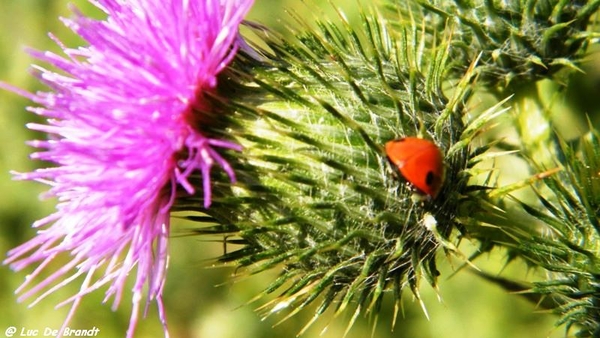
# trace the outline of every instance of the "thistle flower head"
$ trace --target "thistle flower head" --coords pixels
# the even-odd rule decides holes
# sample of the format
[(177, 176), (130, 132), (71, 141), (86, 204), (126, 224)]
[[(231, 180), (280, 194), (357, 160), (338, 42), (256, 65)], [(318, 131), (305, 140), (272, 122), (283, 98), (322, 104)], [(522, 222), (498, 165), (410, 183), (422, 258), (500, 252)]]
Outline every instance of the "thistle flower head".
[[(155, 299), (167, 335), (165, 317), (161, 298), (168, 258), (169, 211), (178, 185), (190, 194), (196, 191), (188, 179), (192, 173), (200, 171), (203, 178), (204, 208), (211, 202), (210, 171), (215, 162), (222, 167), (233, 182), (236, 178), (230, 166), (218, 152), (224, 149), (241, 150), (237, 143), (205, 136), (198, 114), (210, 109), (204, 94), (216, 88), (218, 74), (230, 63), (237, 49), (239, 25), (252, 4), (252, 0), (221, 1), (151, 0), (99, 0), (91, 2), (107, 14), (104, 20), (91, 19), (76, 11), (74, 19), (63, 19), (65, 24), (88, 43), (87, 47), (68, 48), (53, 37), (65, 53), (65, 57), (49, 52), (31, 52), (35, 58), (54, 67), (57, 71), (34, 66), (35, 74), (51, 91), (29, 93), (4, 84), (3, 87), (29, 98), (37, 105), (29, 110), (47, 119), (45, 124), (31, 124), (27, 127), (49, 134), (48, 140), (31, 141), (31, 145), (42, 150), (31, 156), (36, 159), (53, 162), (55, 166), (15, 175), (19, 179), (42, 181), (51, 186), (48, 195), (58, 198), (57, 212), (34, 224), (41, 229), (35, 238), (9, 252), (6, 262), (17, 271), (37, 263), (36, 270), (19, 289), (22, 300), (42, 292), (34, 302), (83, 275), (84, 281), (78, 293), (63, 303), (72, 303), (73, 307), (66, 320), (67, 324), (82, 296), (108, 284), (106, 298), (114, 297), (114, 308), (119, 304), (127, 277), (137, 265), (133, 294), (133, 309), (128, 336), (132, 336), (137, 320), (143, 289), (147, 287), (146, 306)], [(71, 255), (71, 261), (37, 285), (29, 285), (51, 261), (65, 252)]]

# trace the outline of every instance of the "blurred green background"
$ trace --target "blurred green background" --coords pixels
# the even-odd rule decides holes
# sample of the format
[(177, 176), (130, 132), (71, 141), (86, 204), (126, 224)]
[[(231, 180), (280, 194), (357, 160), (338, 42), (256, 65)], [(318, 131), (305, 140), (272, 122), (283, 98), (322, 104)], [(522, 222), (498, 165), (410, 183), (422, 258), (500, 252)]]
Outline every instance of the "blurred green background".
[[(295, 337), (312, 315), (308, 310), (275, 326), (286, 314), (278, 314), (263, 320), (254, 310), (265, 301), (246, 304), (274, 278), (276, 271), (265, 273), (233, 284), (228, 282), (235, 270), (222, 268), (210, 268), (207, 260), (222, 253), (221, 244), (203, 242), (198, 238), (176, 236), (192, 225), (176, 220), (173, 225), (174, 237), (171, 242), (171, 258), (164, 295), (171, 336), (219, 338), (236, 337)], [(423, 283), (421, 290), (429, 315), (429, 321), (410, 293), (405, 293), (403, 314), (391, 333), (393, 308), (389, 301), (381, 313), (373, 337), (442, 337), (513, 338), (562, 337), (565, 328), (554, 328), (555, 316), (537, 311), (534, 305), (489, 284), (464, 271), (451, 278), (446, 279), (461, 262), (451, 263), (440, 255), (439, 262), (442, 273), (438, 292)], [(38, 118), (25, 110), (26, 100), (10, 92), (0, 91), (0, 232), (0, 250), (2, 254), (35, 235), (30, 223), (54, 211), (54, 200), (44, 201), (38, 197), (46, 188), (42, 184), (12, 181), (9, 171), (30, 171), (43, 164), (28, 160), (28, 156), (32, 149), (25, 145), (25, 140), (42, 137), (26, 129), (25, 124)], [(87, 12), (98, 13), (84, 0), (0, 0), (0, 80), (30, 91), (42, 89), (27, 71), (32, 60), (24, 51), (25, 46), (43, 50), (59, 51), (46, 35), (51, 31), (70, 46), (81, 42), (59, 22), (58, 16), (71, 16), (67, 4), (72, 2)], [(58, 291), (32, 308), (28, 308), (28, 302), (18, 303), (14, 291), (30, 271), (15, 273), (5, 266), (0, 266), (0, 338), (8, 326), (30, 329), (59, 328), (68, 311), (67, 307), (54, 309), (55, 305), (77, 291), (78, 283)], [(70, 327), (85, 329), (95, 326), (100, 329), (99, 337), (124, 337), (130, 315), (130, 295), (126, 295), (117, 311), (111, 311), (111, 303), (103, 304), (103, 289), (84, 299)], [(325, 15), (297, 0), (279, 1), (258, 0), (250, 18), (282, 32), (289, 20), (285, 10), (294, 10), (309, 21), (316, 15)], [(335, 318), (330, 313), (325, 315), (308, 330), (304, 337), (343, 337), (351, 312)], [(516, 262), (504, 268), (502, 252), (476, 261), (488, 271), (526, 280), (535, 277), (535, 272)], [(145, 319), (139, 322), (136, 337), (161, 337), (162, 330), (153, 306)], [(360, 318), (346, 337), (371, 337), (372, 326), (368, 319)], [(342, 6), (350, 17), (356, 16), (356, 1)], [(331, 5), (325, 2), (320, 8), (335, 18)]]

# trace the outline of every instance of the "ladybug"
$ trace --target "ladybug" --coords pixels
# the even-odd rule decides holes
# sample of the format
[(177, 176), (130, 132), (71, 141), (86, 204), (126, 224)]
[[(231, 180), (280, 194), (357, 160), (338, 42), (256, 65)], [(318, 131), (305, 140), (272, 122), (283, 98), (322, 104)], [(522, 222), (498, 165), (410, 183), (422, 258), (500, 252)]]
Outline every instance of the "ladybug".
[(385, 144), (385, 148), (386, 154), (391, 163), (397, 167), (404, 178), (423, 195), (427, 195), (431, 198), (436, 198), (440, 191), (444, 180), (444, 166), (442, 153), (438, 146), (431, 141), (416, 137), (405, 137), (403, 138), (390, 141)]

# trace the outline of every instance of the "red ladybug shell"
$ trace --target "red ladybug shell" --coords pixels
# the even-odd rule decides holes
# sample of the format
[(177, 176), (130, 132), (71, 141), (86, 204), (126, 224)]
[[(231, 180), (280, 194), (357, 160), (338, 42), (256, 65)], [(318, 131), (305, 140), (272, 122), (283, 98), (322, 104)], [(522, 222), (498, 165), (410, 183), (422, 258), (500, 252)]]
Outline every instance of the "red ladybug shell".
[(416, 137), (407, 137), (390, 141), (385, 144), (385, 151), (390, 161), (397, 167), (404, 178), (422, 193), (433, 198), (437, 197), (443, 184), (444, 172), (443, 156), (439, 148), (433, 142)]

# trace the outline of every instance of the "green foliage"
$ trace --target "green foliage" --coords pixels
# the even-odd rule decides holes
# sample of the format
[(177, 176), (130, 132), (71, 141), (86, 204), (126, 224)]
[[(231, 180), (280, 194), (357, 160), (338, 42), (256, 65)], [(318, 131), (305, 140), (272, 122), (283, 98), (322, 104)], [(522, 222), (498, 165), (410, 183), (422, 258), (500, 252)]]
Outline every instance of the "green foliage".
[[(562, 168), (560, 172), (543, 180), (544, 184), (535, 190), (537, 199), (536, 208), (524, 203), (518, 205), (539, 223), (540, 228), (537, 235), (532, 237), (520, 237), (520, 233), (514, 232), (519, 244), (516, 248), (519, 257), (529, 260), (531, 264), (545, 269), (550, 274), (547, 279), (535, 283), (530, 292), (551, 297), (555, 303), (553, 307), (562, 317), (559, 323), (566, 323), (568, 327), (575, 326), (579, 328), (579, 336), (600, 336), (600, 311), (597, 306), (600, 300), (600, 291), (598, 287), (600, 280), (599, 246), (600, 220), (600, 143), (598, 131), (590, 125), (590, 131), (574, 142), (567, 142), (558, 134), (553, 132), (549, 133), (545, 143), (549, 154), (556, 164)], [(541, 169), (539, 161), (529, 160), (531, 167)]]
[[(489, 207), (481, 218), (496, 226), (491, 228), (482, 228), (480, 224), (469, 224), (467, 232), (472, 236), (488, 244), (487, 251), (493, 246), (502, 246), (509, 249), (509, 259), (521, 259), (533, 268), (541, 268), (547, 273), (546, 278), (535, 281), (530, 285), (515, 289), (508, 287), (505, 280), (493, 277), (485, 277), (508, 289), (525, 293), (530, 299), (535, 301), (543, 308), (549, 309), (561, 315), (560, 324), (566, 323), (567, 330), (574, 326), (582, 338), (600, 335), (600, 312), (597, 305), (600, 299), (599, 283), (600, 279), (598, 262), (600, 219), (600, 141), (598, 133), (592, 126), (590, 131), (574, 143), (566, 143), (560, 135), (549, 132), (545, 144), (555, 163), (561, 170), (548, 176), (542, 173), (538, 179), (543, 178), (535, 187), (535, 199), (531, 202), (507, 203), (496, 201), (494, 211)], [(524, 155), (530, 166), (541, 172), (545, 169), (531, 157)], [(527, 154), (529, 145), (523, 144), (521, 154)], [(494, 221), (489, 218), (493, 213), (498, 217)], [(538, 120), (549, 125), (548, 121)]]
[[(525, 254), (539, 256), (539, 266), (553, 273), (552, 278), (536, 283), (531, 292), (561, 298), (557, 311), (563, 315), (561, 321), (571, 326), (580, 326), (580, 336), (600, 336), (600, 310), (597, 306), (600, 302), (600, 264), (598, 254), (600, 247), (599, 241), (600, 225), (600, 141), (598, 132), (592, 129), (588, 133), (578, 140), (573, 148), (559, 137), (553, 143), (558, 161), (564, 169), (561, 173), (543, 181), (550, 192), (544, 193), (537, 191), (537, 197), (543, 206), (544, 212), (525, 206), (527, 212), (544, 223), (551, 230), (551, 234), (544, 236), (547, 240), (543, 242), (543, 248)], [(539, 255), (546, 250), (551, 255)]]

